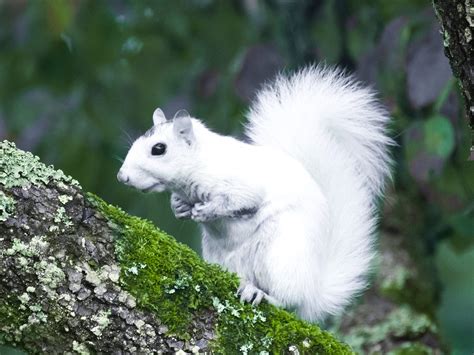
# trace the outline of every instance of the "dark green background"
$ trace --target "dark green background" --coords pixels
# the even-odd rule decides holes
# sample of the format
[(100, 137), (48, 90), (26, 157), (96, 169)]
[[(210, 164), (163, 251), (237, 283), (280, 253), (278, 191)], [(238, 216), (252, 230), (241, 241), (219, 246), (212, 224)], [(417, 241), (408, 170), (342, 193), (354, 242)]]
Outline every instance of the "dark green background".
[(459, 93), (443, 53), (443, 43), (430, 3), (418, 0), (378, 1), (335, 0), (315, 1), (219, 1), (215, 0), (173, 1), (52, 1), (0, 1), (0, 138), (10, 139), (78, 179), (86, 190), (91, 191), (131, 213), (151, 219), (160, 227), (199, 251), (199, 233), (192, 223), (175, 220), (171, 214), (167, 195), (144, 195), (120, 185), (114, 178), (131, 140), (151, 126), (151, 114), (158, 105), (170, 116), (183, 107), (220, 133), (239, 136), (249, 100), (258, 87), (280, 70), (289, 71), (309, 63), (322, 61), (343, 66), (380, 91), (382, 99), (393, 115), (392, 133), (399, 145), (394, 152), (396, 162), (394, 183), (387, 200), (403, 199), (407, 209), (388, 208), (389, 217), (416, 247), (422, 249), (439, 278), (440, 303), (438, 309), (443, 332), (456, 354), (471, 354), (474, 348), (474, 162), (467, 162), (469, 147), (467, 123), (463, 116)]

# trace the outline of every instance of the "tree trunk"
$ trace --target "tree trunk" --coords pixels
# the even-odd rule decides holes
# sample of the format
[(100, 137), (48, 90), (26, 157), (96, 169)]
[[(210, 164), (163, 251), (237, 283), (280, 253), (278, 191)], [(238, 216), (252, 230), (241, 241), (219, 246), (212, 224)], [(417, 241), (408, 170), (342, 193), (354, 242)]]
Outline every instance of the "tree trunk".
[[(238, 282), (236, 276), (206, 263), (191, 250), (155, 228), (151, 223), (132, 216), (90, 194), (84, 193), (78, 183), (61, 172), (40, 163), (37, 157), (19, 150), (11, 143), (4, 141), (0, 146), (0, 342), (22, 348), (31, 353), (138, 353), (203, 352), (257, 354), (275, 353), (342, 354), (353, 352), (349, 347), (318, 327), (299, 320), (286, 311), (264, 304), (256, 308), (240, 304), (234, 295)], [(416, 270), (393, 238), (391, 244), (384, 247), (382, 267), (374, 287), (366, 293), (361, 302), (340, 321), (337, 332), (359, 351), (416, 349), (439, 349), (436, 327), (426, 312), (409, 305), (402, 295)], [(384, 287), (380, 286), (379, 280), (384, 280)]]
[(471, 131), (471, 138), (474, 139), (474, 45), (474, 2), (467, 0), (433, 0), (434, 7), (441, 26), (445, 53), (450, 62), (455, 77), (459, 79), (465, 104), (466, 114), (469, 119)]

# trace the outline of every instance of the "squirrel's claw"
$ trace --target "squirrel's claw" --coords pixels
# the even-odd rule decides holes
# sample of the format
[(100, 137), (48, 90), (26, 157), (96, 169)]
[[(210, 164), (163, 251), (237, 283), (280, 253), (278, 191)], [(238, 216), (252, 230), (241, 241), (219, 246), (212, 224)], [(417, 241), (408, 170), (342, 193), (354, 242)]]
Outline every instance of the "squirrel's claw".
[(271, 297), (257, 287), (250, 283), (242, 283), (237, 291), (237, 296), (240, 296), (240, 300), (242, 303), (246, 302), (250, 303), (251, 302), (253, 306), (257, 306), (261, 303), (262, 299), (266, 299), (270, 301)]
[(252, 302), (252, 305), (255, 306), (259, 305), (266, 294), (263, 291), (259, 290), (258, 290)]

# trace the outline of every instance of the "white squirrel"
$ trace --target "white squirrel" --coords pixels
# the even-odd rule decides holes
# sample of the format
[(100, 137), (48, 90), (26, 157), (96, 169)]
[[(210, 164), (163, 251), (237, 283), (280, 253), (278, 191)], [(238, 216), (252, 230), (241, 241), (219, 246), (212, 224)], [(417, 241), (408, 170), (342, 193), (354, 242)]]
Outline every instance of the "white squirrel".
[(167, 120), (159, 108), (153, 114), (154, 126), (133, 143), (118, 174), (118, 180), (143, 191), (171, 191), (171, 206), (177, 218), (189, 218), (200, 223), (202, 230), (202, 251), (204, 259), (237, 273), (242, 280), (238, 292), (241, 300), (259, 304), (263, 298), (274, 304), (295, 310), (301, 318), (311, 321), (322, 321), (329, 315), (339, 314), (366, 285), (366, 278), (375, 254), (373, 243), (376, 224), (376, 203), (390, 174), (391, 160), (388, 147), (394, 143), (385, 132), (389, 117), (379, 104), (371, 90), (362, 86), (339, 70), (314, 66), (302, 70), (288, 78), (282, 76), (259, 92), (248, 116), (246, 131), (250, 144), (212, 132), (199, 120), (182, 111), (178, 112), (172, 120)]

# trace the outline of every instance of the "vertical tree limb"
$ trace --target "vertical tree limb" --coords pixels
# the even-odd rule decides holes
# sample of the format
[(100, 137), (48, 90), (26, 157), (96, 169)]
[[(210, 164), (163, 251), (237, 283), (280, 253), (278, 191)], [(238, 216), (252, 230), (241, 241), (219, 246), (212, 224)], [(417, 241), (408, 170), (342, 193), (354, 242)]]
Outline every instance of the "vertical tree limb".
[(464, 99), (466, 114), (469, 120), (471, 131), (471, 142), (474, 142), (474, 1), (470, 0), (433, 0), (433, 4), (440, 23), (446, 55), (449, 60), (451, 66), (455, 77), (459, 79), (462, 93)]

